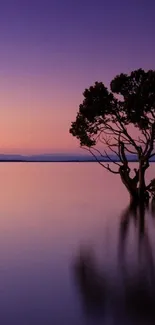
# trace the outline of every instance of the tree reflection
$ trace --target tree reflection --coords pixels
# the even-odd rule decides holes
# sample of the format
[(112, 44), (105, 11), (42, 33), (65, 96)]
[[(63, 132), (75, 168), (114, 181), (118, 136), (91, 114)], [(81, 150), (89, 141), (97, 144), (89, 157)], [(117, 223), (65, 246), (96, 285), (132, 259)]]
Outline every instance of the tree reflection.
[[(155, 269), (151, 243), (149, 236), (148, 228), (146, 224), (151, 208), (143, 204), (139, 205), (130, 204), (122, 214), (120, 220), (118, 251), (118, 259), (119, 271), (116, 269), (116, 282), (120, 283), (116, 290), (109, 281), (109, 276), (99, 268), (93, 252), (90, 250), (81, 249), (74, 265), (74, 273), (77, 285), (80, 289), (81, 296), (86, 310), (88, 312), (95, 315), (104, 315), (108, 309), (115, 319), (119, 315), (121, 314), (126, 324), (136, 324), (140, 322), (140, 324), (155, 324)], [(135, 251), (137, 247), (137, 256), (136, 265), (133, 265), (131, 259), (128, 259), (129, 234), (131, 225), (134, 226), (135, 231), (134, 246)], [(151, 206), (152, 218), (154, 215), (155, 209)]]
[(74, 273), (81, 293), (84, 306), (86, 312), (89, 314), (101, 315), (103, 313), (105, 305), (106, 295), (106, 285), (103, 276), (102, 272), (98, 269), (97, 262), (94, 255), (92, 251), (87, 249), (81, 249), (78, 257), (75, 262), (74, 267)]
[[(155, 273), (154, 262), (151, 245), (148, 233), (148, 230), (145, 225), (146, 221), (146, 215), (145, 213), (148, 208), (142, 204), (134, 207), (129, 207), (128, 213), (122, 215), (120, 227), (119, 257), (120, 264), (123, 265), (122, 272), (122, 277), (124, 288), (124, 294), (125, 310), (126, 314), (132, 316), (143, 323), (150, 324), (155, 324)], [(129, 228), (132, 218), (137, 221), (135, 224), (137, 228), (138, 250), (138, 261), (136, 270), (133, 270), (129, 264), (128, 268), (125, 264), (126, 251), (128, 234)]]

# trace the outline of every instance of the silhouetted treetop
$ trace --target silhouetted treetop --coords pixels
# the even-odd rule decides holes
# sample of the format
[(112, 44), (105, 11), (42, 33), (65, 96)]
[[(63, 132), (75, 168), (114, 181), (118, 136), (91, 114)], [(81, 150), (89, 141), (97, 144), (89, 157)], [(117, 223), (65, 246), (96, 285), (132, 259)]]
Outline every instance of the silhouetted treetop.
[[(102, 82), (97, 82), (83, 93), (84, 98), (83, 103), (79, 105), (79, 110), (76, 121), (72, 123), (70, 131), (73, 135), (78, 137), (81, 141), (81, 145), (93, 145), (96, 139), (91, 137), (99, 132), (102, 125), (106, 126), (109, 122), (127, 125), (132, 124), (142, 130), (145, 130), (150, 128), (154, 122), (155, 116), (155, 71), (151, 70), (147, 72), (141, 69), (132, 72), (131, 75), (121, 74), (113, 79), (110, 86), (112, 91), (108, 90)], [(115, 94), (122, 95), (121, 99), (116, 98)]]
[(122, 106), (123, 112), (125, 113), (129, 123), (132, 123), (137, 126), (141, 129), (149, 127), (152, 123), (155, 117), (155, 71), (151, 70), (146, 72), (141, 69), (131, 72), (131, 75), (121, 74), (115, 77), (111, 84), (111, 92), (118, 94), (123, 96)]
[[(102, 82), (97, 82), (83, 93), (84, 98), (82, 104), (79, 105), (79, 109), (75, 121), (71, 123), (70, 133), (80, 141), (80, 145), (90, 151), (98, 162), (105, 168), (114, 173), (119, 173), (125, 185), (131, 193), (131, 183), (135, 193), (140, 185), (143, 176), (143, 189), (144, 187), (144, 172), (149, 166), (149, 159), (155, 155), (153, 151), (155, 138), (155, 71), (152, 70), (146, 71), (139, 69), (132, 72), (128, 75), (123, 73), (117, 75), (111, 82), (109, 91)], [(128, 163), (127, 153), (136, 155), (140, 163), (140, 167), (136, 173), (136, 179), (129, 176), (130, 170)], [(112, 170), (109, 166), (102, 163), (98, 158), (99, 154), (102, 158), (106, 157), (120, 168), (116, 170)], [(119, 160), (119, 162), (113, 161), (105, 149), (110, 150)], [(133, 134), (129, 125), (136, 129), (139, 134), (137, 138)], [(104, 156), (100, 150), (101, 144), (103, 146)], [(141, 176), (137, 176), (139, 171), (143, 172)], [(98, 151), (96, 145), (100, 146)]]

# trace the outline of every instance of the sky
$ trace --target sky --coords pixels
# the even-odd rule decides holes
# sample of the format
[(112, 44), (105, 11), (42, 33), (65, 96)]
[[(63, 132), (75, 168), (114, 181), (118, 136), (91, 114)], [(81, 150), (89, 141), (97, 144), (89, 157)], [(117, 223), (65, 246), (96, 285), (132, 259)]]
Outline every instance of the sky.
[(71, 122), (75, 119), (84, 89), (90, 86), (96, 81), (103, 81), (107, 87), (115, 75), (122, 72), (127, 73), (134, 69), (155, 69), (155, 44), (154, 40), (155, 22), (154, 16), (155, 10), (155, 0), (111, 0), (107, 1), (103, 0), (25, 0), (0, 0), (0, 110), (1, 114), (0, 121), (0, 153), (36, 154), (41, 153), (67, 153), (79, 151), (79, 142), (68, 133)]

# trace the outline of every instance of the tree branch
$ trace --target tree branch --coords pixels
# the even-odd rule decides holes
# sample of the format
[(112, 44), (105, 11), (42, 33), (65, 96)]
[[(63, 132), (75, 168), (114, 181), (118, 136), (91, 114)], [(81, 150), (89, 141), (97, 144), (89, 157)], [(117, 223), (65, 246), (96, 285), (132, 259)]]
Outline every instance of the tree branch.
[[(108, 163), (106, 167), (97, 157), (92, 151), (90, 148), (82, 147), (82, 149), (84, 149), (90, 152), (95, 159), (101, 166), (114, 174), (119, 174), (119, 171), (115, 171), (110, 168)], [(101, 156), (103, 156), (102, 154)]]
[(130, 153), (136, 155), (137, 155), (137, 152), (132, 151), (128, 148), (125, 146), (125, 150)]
[(120, 167), (121, 165), (117, 162), (112, 159), (106, 152), (104, 149), (104, 151), (108, 159), (113, 163)]
[(152, 152), (154, 148), (155, 133), (155, 121), (152, 125), (151, 130), (151, 135), (149, 144), (149, 148), (146, 153), (145, 158), (145, 159), (149, 159)]
[(118, 115), (116, 111), (116, 116), (118, 120), (118, 122), (122, 129), (122, 133), (128, 138), (130, 142), (134, 147), (137, 151), (139, 153), (140, 153), (139, 149), (139, 145), (138, 147), (137, 145), (133, 138), (131, 138), (131, 137), (127, 131), (125, 127), (122, 123), (120, 119), (119, 113)]

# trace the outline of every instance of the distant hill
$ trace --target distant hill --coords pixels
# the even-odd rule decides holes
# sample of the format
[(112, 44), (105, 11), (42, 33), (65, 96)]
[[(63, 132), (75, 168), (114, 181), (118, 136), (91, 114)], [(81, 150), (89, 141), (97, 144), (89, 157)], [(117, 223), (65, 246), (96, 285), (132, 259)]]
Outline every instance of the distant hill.
[[(92, 162), (96, 161), (94, 157), (90, 155), (70, 154), (52, 154), (32, 155), (28, 155), (30, 156), (24, 155), (0, 154), (0, 162)], [(135, 155), (128, 155), (128, 160), (131, 162), (136, 162), (137, 160)], [(97, 158), (101, 161), (110, 162), (110, 160), (106, 157), (99, 157)], [(109, 155), (111, 159), (115, 161), (119, 161), (118, 157), (114, 155)], [(155, 157), (154, 157), (149, 161), (155, 161)]]

